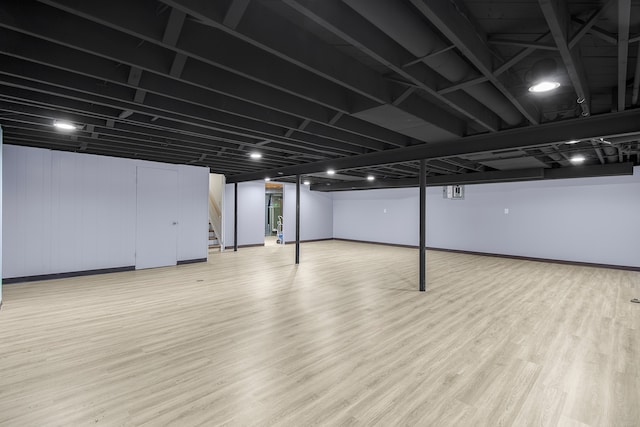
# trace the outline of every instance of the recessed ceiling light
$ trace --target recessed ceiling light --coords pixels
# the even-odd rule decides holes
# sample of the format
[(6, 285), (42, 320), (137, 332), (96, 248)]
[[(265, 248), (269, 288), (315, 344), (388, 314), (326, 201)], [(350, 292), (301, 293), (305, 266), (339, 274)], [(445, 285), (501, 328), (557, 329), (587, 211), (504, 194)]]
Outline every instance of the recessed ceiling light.
[(574, 164), (578, 164), (582, 163), (586, 160), (585, 156), (581, 155), (575, 155), (569, 160)]
[(327, 174), (330, 175), (334, 175), (335, 173), (335, 171), (331, 169), (329, 169), (328, 171), (327, 169)]
[(266, 179), (265, 177), (265, 181), (268, 182), (271, 180), (268, 176)]
[(303, 183), (303, 184), (308, 186), (309, 184), (310, 186), (310, 182), (309, 180), (305, 180)]
[(251, 153), (250, 156), (252, 159), (258, 159), (262, 157), (263, 156), (259, 153), (255, 152), (253, 153)]
[(575, 144), (580, 142), (580, 140), (571, 140), (564, 143), (570, 145)]
[(371, 175), (369, 175), (368, 177), (367, 175), (367, 180), (370, 181), (376, 180), (375, 179), (375, 177)]
[(63, 121), (54, 121), (54, 126), (59, 129), (64, 130), (75, 130), (77, 129), (76, 126), (69, 122)]
[(531, 92), (537, 93), (546, 92), (553, 90), (559, 87), (561, 83), (554, 81), (543, 81), (531, 86), (528, 90)]

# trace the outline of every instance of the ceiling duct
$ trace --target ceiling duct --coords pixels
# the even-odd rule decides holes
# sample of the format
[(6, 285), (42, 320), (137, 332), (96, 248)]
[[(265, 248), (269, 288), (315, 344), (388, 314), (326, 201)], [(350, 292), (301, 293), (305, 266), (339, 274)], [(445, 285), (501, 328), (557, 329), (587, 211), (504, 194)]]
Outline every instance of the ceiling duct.
[[(462, 57), (452, 50), (448, 50), (429, 57), (425, 57), (431, 53), (438, 52), (448, 47), (446, 42), (426, 25), (422, 19), (405, 5), (396, 0), (342, 0), (349, 6), (418, 58), (424, 57), (423, 62), (435, 71), (453, 83), (459, 83), (478, 76), (478, 74)], [(485, 105), (510, 125), (518, 125), (522, 120), (522, 114), (489, 82), (484, 82), (461, 89)]]

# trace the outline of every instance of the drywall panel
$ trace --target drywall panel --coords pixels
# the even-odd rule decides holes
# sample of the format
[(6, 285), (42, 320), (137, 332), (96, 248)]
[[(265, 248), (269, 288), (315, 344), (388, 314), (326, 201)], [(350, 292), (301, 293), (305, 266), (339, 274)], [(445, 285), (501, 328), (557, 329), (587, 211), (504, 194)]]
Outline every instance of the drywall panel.
[[(441, 187), (427, 188), (427, 245), (432, 247), (572, 261), (640, 267), (640, 229), (633, 226), (640, 214), (640, 168), (636, 167), (632, 176), (572, 179), (492, 184), (466, 185), (464, 200), (443, 200)], [(342, 192), (334, 193), (334, 237), (358, 240), (418, 246), (418, 188)]]
[(3, 245), (2, 272), (4, 278), (44, 274), (51, 270), (51, 235), (52, 229), (51, 206), (51, 151), (33, 148), (4, 145), (3, 150)]
[[(333, 237), (333, 193), (315, 192), (310, 191), (309, 186), (301, 185), (300, 210), (300, 239), (303, 240), (329, 239)], [(295, 224), (296, 188), (296, 184), (284, 183), (284, 191), (283, 212), (285, 241), (290, 242), (295, 241), (296, 233)]]
[(417, 188), (407, 189), (389, 189), (337, 192), (333, 194), (333, 234), (335, 238), (417, 246), (419, 242), (419, 192)]
[(572, 179), (465, 186), (465, 200), (444, 200), (440, 189), (431, 187), (428, 191), (429, 202), (427, 206), (428, 230), (428, 245), (436, 247), (561, 260), (640, 267), (640, 229), (631, 226), (640, 214), (640, 169), (636, 167), (632, 176)]
[[(29, 214), (37, 216), (39, 221), (50, 221), (49, 227), (50, 234), (47, 240), (51, 264), (47, 266), (37, 263), (31, 267), (43, 266), (44, 270), (35, 273), (32, 267), (29, 274), (21, 274), (17, 276), (49, 274), (131, 266), (135, 264), (135, 238), (136, 178), (135, 161), (110, 157), (51, 151), (51, 188), (45, 191), (46, 200), (41, 201), (42, 205), (49, 213), (40, 212), (29, 209), (24, 210)], [(27, 251), (28, 255), (37, 245), (38, 239), (29, 237), (30, 247)], [(30, 173), (38, 175), (38, 168), (34, 167)]]
[(178, 229), (178, 246), (177, 251), (178, 261), (204, 259), (208, 257), (208, 204), (209, 182), (209, 169), (200, 167), (178, 166), (179, 204)]
[(5, 146), (3, 159), (4, 201), (2, 274), (4, 278), (10, 278), (123, 267), (135, 265), (136, 209), (136, 166), (164, 168), (178, 172), (180, 206), (178, 245), (178, 260), (203, 258), (207, 257), (207, 209), (208, 169), (66, 152), (60, 152), (28, 147)]
[[(264, 235), (265, 219), (264, 215), (265, 203), (265, 186), (264, 181), (253, 181), (238, 183), (238, 245), (249, 245), (264, 244)], [(226, 217), (224, 221), (225, 233), (225, 244), (227, 248), (234, 246), (234, 184), (227, 184), (225, 187), (225, 200), (224, 213)]]

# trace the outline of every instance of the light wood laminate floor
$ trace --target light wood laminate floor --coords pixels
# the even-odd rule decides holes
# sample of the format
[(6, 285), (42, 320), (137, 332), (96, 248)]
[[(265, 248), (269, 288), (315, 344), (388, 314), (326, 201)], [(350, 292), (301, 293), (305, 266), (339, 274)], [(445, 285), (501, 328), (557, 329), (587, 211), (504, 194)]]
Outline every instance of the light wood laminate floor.
[(209, 262), (168, 268), (4, 286), (5, 305), (0, 313), (0, 426), (271, 425), (566, 426), (640, 426), (640, 305), (628, 302), (640, 293), (640, 273), (438, 252), (428, 253), (428, 292), (417, 293), (417, 250), (335, 241), (302, 244), (301, 265), (293, 266), (293, 245), (241, 249), (237, 252), (211, 253)]

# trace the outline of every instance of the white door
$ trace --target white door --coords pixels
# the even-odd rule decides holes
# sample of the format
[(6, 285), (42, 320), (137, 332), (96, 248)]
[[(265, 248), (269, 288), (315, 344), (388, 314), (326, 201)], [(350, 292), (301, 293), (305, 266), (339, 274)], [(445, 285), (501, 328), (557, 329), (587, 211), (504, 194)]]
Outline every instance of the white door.
[(137, 167), (137, 215), (136, 238), (136, 269), (175, 265), (177, 264), (178, 207), (178, 177), (176, 171), (144, 167)]

